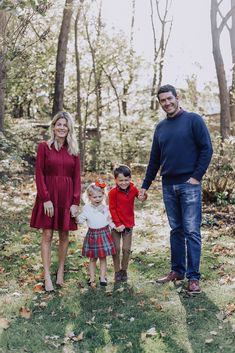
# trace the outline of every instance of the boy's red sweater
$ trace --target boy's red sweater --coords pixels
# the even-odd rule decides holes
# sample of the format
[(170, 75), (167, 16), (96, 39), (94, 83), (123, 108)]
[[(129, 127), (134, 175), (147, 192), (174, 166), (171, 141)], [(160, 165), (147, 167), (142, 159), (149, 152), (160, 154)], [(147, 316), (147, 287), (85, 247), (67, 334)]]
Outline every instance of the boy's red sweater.
[(113, 222), (114, 222), (116, 227), (123, 225), (127, 228), (131, 228), (135, 225), (134, 220), (134, 199), (139, 195), (139, 190), (135, 187), (133, 183), (130, 183), (130, 187), (128, 192), (123, 191), (117, 186), (110, 190), (108, 195), (109, 199), (109, 208)]

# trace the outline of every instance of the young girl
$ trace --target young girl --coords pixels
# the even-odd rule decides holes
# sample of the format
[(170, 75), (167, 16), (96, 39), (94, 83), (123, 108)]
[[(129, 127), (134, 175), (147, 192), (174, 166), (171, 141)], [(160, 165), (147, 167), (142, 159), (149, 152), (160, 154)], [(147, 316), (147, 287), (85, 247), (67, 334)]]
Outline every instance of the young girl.
[(90, 258), (89, 269), (89, 276), (88, 284), (91, 286), (95, 286), (95, 280), (96, 264), (98, 257), (100, 261), (100, 286), (107, 286), (106, 271), (106, 256), (111, 255), (109, 256), (115, 255), (116, 251), (111, 234), (110, 229), (115, 227), (115, 226), (110, 217), (108, 207), (103, 203), (105, 194), (104, 192), (105, 184), (97, 181), (89, 185), (87, 189), (88, 203), (84, 206), (80, 215), (76, 217), (76, 222), (79, 223), (87, 222), (88, 230), (83, 244), (82, 255)]

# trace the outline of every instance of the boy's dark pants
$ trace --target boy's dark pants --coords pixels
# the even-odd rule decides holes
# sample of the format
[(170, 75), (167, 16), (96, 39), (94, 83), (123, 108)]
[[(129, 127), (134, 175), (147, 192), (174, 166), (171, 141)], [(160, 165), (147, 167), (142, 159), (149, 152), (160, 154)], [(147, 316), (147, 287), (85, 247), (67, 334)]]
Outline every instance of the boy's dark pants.
[[(113, 256), (114, 269), (116, 273), (117, 272), (121, 270), (119, 269), (126, 270), (127, 270), (131, 251), (132, 235), (133, 228), (124, 228), (126, 229), (122, 232), (117, 232), (117, 231), (113, 229), (112, 231), (112, 235), (113, 239), (116, 249), (116, 255)], [(120, 263), (120, 251), (121, 247), (120, 242), (122, 237), (122, 258)]]

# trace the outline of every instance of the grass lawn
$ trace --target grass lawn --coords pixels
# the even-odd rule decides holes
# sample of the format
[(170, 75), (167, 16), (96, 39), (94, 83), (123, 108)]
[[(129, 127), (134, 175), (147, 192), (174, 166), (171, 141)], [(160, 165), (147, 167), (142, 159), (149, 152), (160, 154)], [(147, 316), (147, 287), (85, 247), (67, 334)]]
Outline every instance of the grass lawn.
[[(169, 246), (168, 242), (169, 230), (161, 199), (161, 191), (153, 188), (149, 193), (149, 200), (144, 204), (136, 203), (136, 227), (134, 233), (133, 255), (130, 264), (128, 283), (114, 284), (111, 259), (109, 259), (108, 279), (109, 283), (107, 288), (88, 288), (86, 284), (87, 259), (81, 258), (81, 245), (86, 229), (82, 228), (77, 232), (71, 234), (69, 250), (66, 266), (65, 286), (53, 294), (45, 294), (42, 290), (42, 269), (40, 255), (40, 232), (29, 229), (28, 221), (34, 198), (34, 181), (27, 178), (23, 181), (15, 181), (15, 185), (5, 183), (1, 187), (2, 200), (0, 213), (1, 227), (0, 244), (1, 248), (0, 317), (0, 352), (33, 353), (114, 352), (181, 353), (222, 352), (227, 353), (234, 352), (235, 313), (234, 294), (234, 240), (231, 228), (222, 223), (215, 227), (211, 221), (210, 226), (203, 229), (202, 279), (201, 283), (203, 291), (199, 296), (189, 296), (185, 290), (186, 283), (180, 281), (175, 284), (157, 285), (153, 280), (169, 270)], [(53, 258), (52, 271), (55, 275), (57, 264), (56, 250), (57, 246), (57, 235), (55, 234), (53, 245)]]

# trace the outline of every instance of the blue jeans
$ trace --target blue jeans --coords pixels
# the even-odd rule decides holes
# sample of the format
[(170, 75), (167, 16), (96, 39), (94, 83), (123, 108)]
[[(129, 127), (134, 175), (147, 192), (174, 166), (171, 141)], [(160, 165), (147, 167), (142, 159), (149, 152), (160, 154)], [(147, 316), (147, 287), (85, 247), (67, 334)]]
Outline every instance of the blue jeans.
[[(171, 230), (170, 235), (171, 257), (171, 270), (177, 272), (183, 276), (186, 274), (187, 279), (200, 279), (200, 271), (199, 273), (201, 250), (201, 236), (200, 231), (202, 211), (201, 210), (201, 184), (194, 185), (186, 182), (182, 184), (172, 185), (163, 185), (163, 197), (167, 215)], [(187, 259), (187, 267), (186, 264), (186, 257)]]

